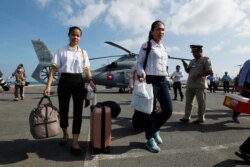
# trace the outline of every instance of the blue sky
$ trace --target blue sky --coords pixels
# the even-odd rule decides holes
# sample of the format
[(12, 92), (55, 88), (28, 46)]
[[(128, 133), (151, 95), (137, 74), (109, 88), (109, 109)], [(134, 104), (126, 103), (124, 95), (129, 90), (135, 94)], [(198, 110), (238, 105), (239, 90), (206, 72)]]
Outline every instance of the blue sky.
[[(19, 63), (23, 63), (29, 76), (28, 80), (33, 80), (30, 76), (34, 70), (38, 62), (35, 52), (31, 43), (31, 39), (39, 39), (45, 42), (53, 54), (60, 48), (68, 43), (68, 39), (67, 34), (69, 26), (76, 25), (83, 29), (83, 36), (81, 40), (80, 46), (88, 51), (89, 57), (94, 57), (124, 54), (123, 51), (103, 43), (108, 40), (115, 42), (136, 53), (138, 53), (141, 44), (147, 40), (148, 33), (152, 22), (159, 19), (165, 22), (166, 26), (166, 33), (163, 43), (167, 47), (169, 55), (176, 57), (192, 58), (189, 46), (191, 44), (200, 44), (204, 46), (204, 55), (210, 57), (212, 62), (214, 73), (220, 77), (227, 71), (231, 76), (235, 76), (239, 70), (239, 65), (244, 63), (250, 56), (250, 0), (145, 0), (38, 0), (1, 0), (0, 11), (0, 17), (1, 23), (0, 36), (1, 40), (0, 45), (0, 69), (4, 74), (4, 78), (10, 75)], [(96, 61), (91, 61), (91, 67), (94, 69), (115, 59), (103, 59)], [(168, 60), (170, 74), (174, 71), (177, 64), (181, 64), (180, 61), (172, 60)]]

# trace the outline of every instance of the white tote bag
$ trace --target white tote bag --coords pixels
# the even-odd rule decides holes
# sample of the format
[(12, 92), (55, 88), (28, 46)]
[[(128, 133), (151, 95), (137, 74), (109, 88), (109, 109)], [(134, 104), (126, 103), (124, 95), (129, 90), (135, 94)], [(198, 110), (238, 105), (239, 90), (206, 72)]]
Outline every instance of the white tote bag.
[(151, 114), (153, 109), (153, 99), (154, 101), (153, 89), (152, 84), (148, 84), (144, 82), (138, 82), (134, 85), (134, 89), (131, 102), (131, 107), (135, 109), (136, 110), (140, 111), (147, 114)]

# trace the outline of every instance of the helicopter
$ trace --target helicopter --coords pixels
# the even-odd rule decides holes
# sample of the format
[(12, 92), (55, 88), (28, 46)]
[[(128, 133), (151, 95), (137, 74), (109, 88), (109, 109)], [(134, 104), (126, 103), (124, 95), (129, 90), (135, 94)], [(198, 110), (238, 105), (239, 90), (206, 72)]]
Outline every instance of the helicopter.
[[(106, 88), (118, 87), (119, 88), (119, 92), (124, 92), (127, 87), (128, 89), (130, 71), (132, 66), (135, 65), (137, 55), (122, 47), (112, 42), (107, 41), (104, 43), (106, 43), (119, 48), (127, 52), (127, 54), (121, 55), (109, 56), (93, 58), (89, 58), (89, 60), (93, 60), (106, 58), (113, 57), (120, 57), (116, 60), (109, 64), (99, 68), (91, 71), (93, 80), (97, 85), (101, 85), (106, 86)], [(33, 40), (30, 42), (32, 42), (34, 49), (39, 60), (39, 64), (37, 66), (35, 70), (32, 74), (32, 78), (33, 78), (40, 83), (46, 84), (48, 80), (49, 73), (51, 66), (51, 62), (53, 57), (52, 53), (48, 48), (43, 41), (39, 40)], [(58, 72), (57, 71), (52, 81), (52, 85), (57, 85), (59, 80)]]
[[(119, 57), (118, 59), (109, 64), (96, 69), (91, 71), (93, 81), (98, 85), (102, 85), (106, 87), (107, 88), (112, 88), (114, 87), (119, 88), (119, 92), (129, 92), (125, 90), (128, 89), (129, 82), (131, 69), (136, 63), (136, 59), (138, 55), (138, 54), (133, 53), (127, 49), (113, 42), (109, 41), (105, 41), (105, 43), (118, 48), (126, 52), (126, 54), (91, 58), (88, 59), (93, 61), (93, 60), (106, 58), (113, 57)], [(51, 63), (53, 56), (51, 52), (42, 40), (32, 40), (32, 43), (36, 53), (39, 60), (39, 63), (36, 68), (32, 75), (33, 78), (38, 82), (46, 84), (48, 79), (49, 73), (51, 67)], [(54, 85), (58, 84), (59, 75), (57, 71), (52, 81), (52, 85)], [(171, 59), (185, 60), (190, 61), (190, 59), (186, 59), (173, 57), (168, 56)]]

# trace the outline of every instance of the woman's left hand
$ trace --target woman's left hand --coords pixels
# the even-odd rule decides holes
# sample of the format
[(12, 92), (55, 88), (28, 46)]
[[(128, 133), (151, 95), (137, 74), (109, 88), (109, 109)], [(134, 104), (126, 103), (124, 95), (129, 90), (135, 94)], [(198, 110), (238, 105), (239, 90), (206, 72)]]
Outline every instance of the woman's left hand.
[(91, 88), (94, 90), (96, 90), (96, 86), (94, 82), (92, 81), (94, 80), (90, 80), (89, 85), (90, 83)]

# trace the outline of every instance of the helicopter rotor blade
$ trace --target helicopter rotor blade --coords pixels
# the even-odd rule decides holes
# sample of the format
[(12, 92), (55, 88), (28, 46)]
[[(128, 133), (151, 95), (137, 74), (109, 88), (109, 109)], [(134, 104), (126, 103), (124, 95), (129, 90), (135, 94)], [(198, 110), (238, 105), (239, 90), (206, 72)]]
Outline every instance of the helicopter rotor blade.
[(122, 57), (127, 55), (114, 55), (112, 56), (107, 56), (99, 57), (89, 58), (89, 60), (93, 60), (106, 58), (113, 57)]
[(132, 54), (132, 52), (125, 48), (113, 42), (109, 41), (105, 41), (105, 43), (106, 43), (113, 46), (123, 50), (129, 54)]

